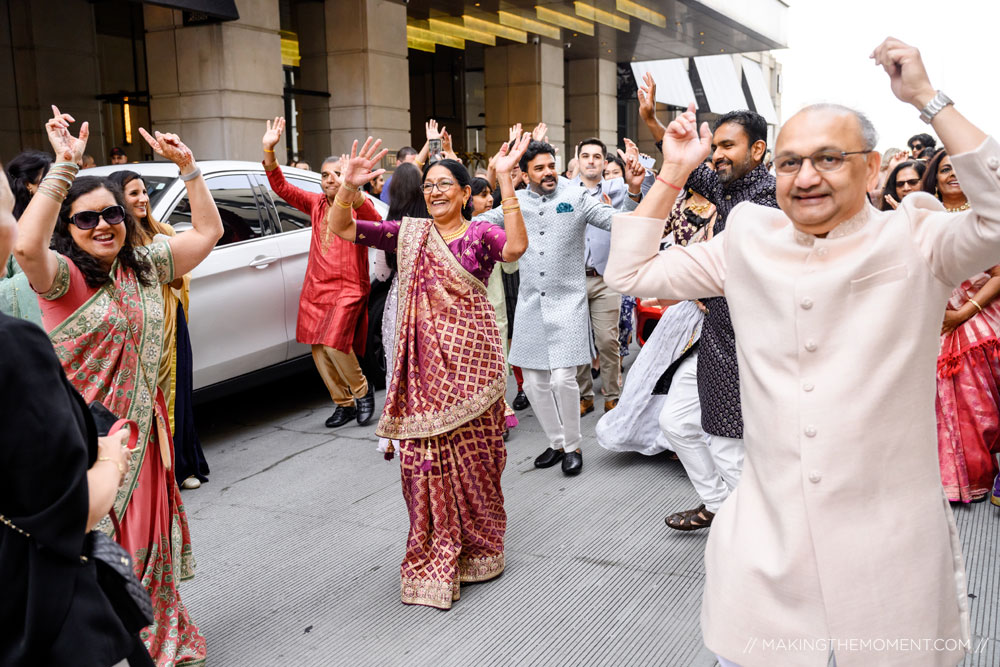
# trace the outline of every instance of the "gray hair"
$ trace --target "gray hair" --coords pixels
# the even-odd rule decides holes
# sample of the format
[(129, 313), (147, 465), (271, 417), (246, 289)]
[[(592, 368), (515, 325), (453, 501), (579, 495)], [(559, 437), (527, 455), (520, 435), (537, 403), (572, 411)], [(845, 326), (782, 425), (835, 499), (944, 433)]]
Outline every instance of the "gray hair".
[(869, 151), (874, 150), (878, 142), (878, 133), (871, 121), (863, 112), (846, 106), (834, 103), (816, 103), (803, 108), (800, 112), (811, 111), (830, 111), (840, 113), (853, 115), (858, 121), (864, 146), (864, 150)]

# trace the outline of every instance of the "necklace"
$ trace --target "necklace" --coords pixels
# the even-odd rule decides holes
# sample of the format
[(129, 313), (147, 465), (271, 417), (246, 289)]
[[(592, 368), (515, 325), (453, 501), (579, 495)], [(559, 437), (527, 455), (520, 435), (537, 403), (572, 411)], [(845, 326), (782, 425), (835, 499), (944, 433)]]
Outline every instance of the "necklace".
[(697, 204), (693, 202), (689, 202), (687, 205), (687, 208), (695, 213), (700, 217), (705, 217), (706, 212), (710, 209), (712, 205), (710, 201), (703, 204)]
[(452, 241), (464, 235), (469, 226), (469, 222), (464, 222), (458, 230), (452, 233), (447, 234), (441, 233), (442, 237), (446, 243), (450, 243)]
[(946, 208), (946, 212), (959, 212), (970, 209), (970, 205), (968, 201), (957, 207), (950, 208)]

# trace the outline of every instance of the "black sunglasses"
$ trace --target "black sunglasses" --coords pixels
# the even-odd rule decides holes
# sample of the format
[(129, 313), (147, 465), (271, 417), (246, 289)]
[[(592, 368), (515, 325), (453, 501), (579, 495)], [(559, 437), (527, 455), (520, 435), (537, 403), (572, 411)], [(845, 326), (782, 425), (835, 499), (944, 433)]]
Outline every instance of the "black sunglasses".
[(118, 205), (114, 205), (106, 208), (101, 211), (82, 211), (75, 214), (70, 217), (70, 221), (81, 230), (89, 230), (94, 228), (99, 224), (99, 220), (102, 218), (110, 225), (120, 224), (124, 220), (125, 212), (122, 206)]

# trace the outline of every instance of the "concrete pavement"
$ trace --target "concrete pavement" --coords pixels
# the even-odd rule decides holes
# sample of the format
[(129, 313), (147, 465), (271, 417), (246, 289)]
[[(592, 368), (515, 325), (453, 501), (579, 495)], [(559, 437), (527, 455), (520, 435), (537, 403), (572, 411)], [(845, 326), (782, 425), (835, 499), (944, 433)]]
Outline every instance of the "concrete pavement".
[[(663, 526), (664, 514), (698, 504), (680, 464), (667, 458), (605, 452), (592, 436), (600, 410), (584, 418), (584, 471), (578, 478), (566, 478), (557, 468), (536, 471), (531, 461), (547, 445), (530, 409), (517, 414), (522, 421), (508, 442), (508, 461), (503, 480), (508, 520), (506, 573), (491, 583), (462, 586), (462, 597), (449, 612), (400, 604), (398, 573), (408, 527), (396, 460), (386, 463), (377, 451), (373, 426), (326, 429), (322, 423), (333, 409), (317, 376), (308, 373), (198, 407), (199, 430), (212, 471), (210, 483), (184, 494), (198, 567), (196, 579), (181, 586), (182, 597), (208, 641), (209, 665), (368, 666), (574, 665), (711, 667), (716, 661), (702, 645), (698, 623), (704, 568), (702, 558), (707, 532), (677, 533)], [(1000, 664), (998, 617), (1000, 593), (1000, 509), (986, 503), (955, 510), (968, 566), (974, 654), (965, 664), (985, 667)]]

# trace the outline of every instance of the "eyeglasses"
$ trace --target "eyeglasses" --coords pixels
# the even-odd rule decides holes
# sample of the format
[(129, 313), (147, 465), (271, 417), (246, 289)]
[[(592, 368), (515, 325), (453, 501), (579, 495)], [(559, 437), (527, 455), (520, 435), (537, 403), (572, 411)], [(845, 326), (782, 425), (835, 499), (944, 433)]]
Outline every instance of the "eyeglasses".
[(835, 171), (842, 167), (847, 156), (851, 155), (872, 153), (871, 149), (862, 151), (821, 151), (809, 156), (786, 155), (778, 157), (775, 162), (775, 169), (777, 173), (784, 175), (797, 175), (804, 161), (809, 161), (817, 172), (830, 172)]
[(99, 220), (102, 218), (110, 225), (120, 224), (124, 220), (125, 212), (122, 206), (114, 205), (106, 208), (101, 211), (82, 211), (75, 214), (70, 217), (70, 221), (81, 230), (89, 230), (94, 228), (99, 224)]
[(916, 187), (920, 184), (921, 180), (919, 177), (914, 179), (902, 180), (897, 180), (896, 184), (897, 188), (905, 186)]
[(439, 192), (443, 193), (450, 189), (455, 183), (453, 180), (444, 179), (435, 183), (433, 182), (424, 182), (422, 185), (422, 190), (425, 194), (429, 194), (436, 190)]

